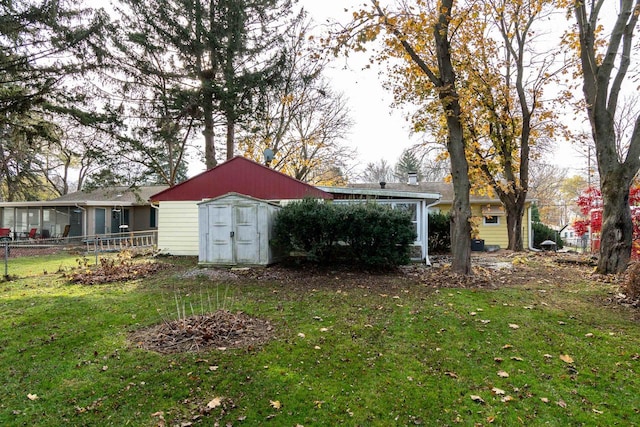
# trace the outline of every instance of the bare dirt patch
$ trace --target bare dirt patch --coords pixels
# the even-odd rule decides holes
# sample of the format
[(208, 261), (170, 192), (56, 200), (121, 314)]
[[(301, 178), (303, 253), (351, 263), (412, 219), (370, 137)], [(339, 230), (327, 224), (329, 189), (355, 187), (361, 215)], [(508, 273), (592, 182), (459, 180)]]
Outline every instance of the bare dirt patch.
[(431, 256), (431, 267), (421, 263), (403, 266), (391, 271), (370, 271), (342, 265), (332, 266), (319, 266), (312, 264), (302, 264), (295, 266), (274, 265), (269, 267), (224, 269), (216, 268), (196, 269), (186, 272), (184, 277), (204, 276), (211, 280), (230, 281), (261, 281), (276, 282), (298, 291), (340, 287), (338, 288), (361, 287), (383, 289), (399, 285), (421, 284), (437, 288), (461, 287), (468, 288), (498, 288), (502, 286), (521, 285), (549, 281), (560, 282), (591, 274), (595, 261), (588, 256), (569, 253), (517, 253), (500, 250), (498, 253), (479, 253), (472, 256), (473, 275), (467, 276), (454, 273), (451, 269), (451, 256)]

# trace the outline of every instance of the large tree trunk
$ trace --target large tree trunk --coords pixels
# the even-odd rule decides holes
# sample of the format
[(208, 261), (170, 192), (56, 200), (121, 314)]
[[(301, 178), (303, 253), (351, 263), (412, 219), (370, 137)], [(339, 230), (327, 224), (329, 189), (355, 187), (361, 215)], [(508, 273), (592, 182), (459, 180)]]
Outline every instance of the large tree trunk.
[(506, 206), (505, 205), (508, 237), (508, 249), (515, 251), (524, 251), (524, 241), (522, 233), (522, 226), (524, 211), (524, 201), (521, 202), (516, 203), (511, 206)]
[(207, 170), (217, 166), (216, 154), (215, 152), (214, 129), (213, 111), (212, 98), (212, 94), (205, 93), (203, 97), (204, 99), (203, 105), (204, 123), (204, 128), (203, 132), (205, 143), (205, 163)]
[(439, 18), (434, 30), (434, 36), (440, 74), (439, 95), (446, 117), (448, 134), (447, 149), (450, 155), (454, 198), (451, 213), (451, 247), (453, 256), (452, 271), (462, 274), (468, 275), (472, 274), (471, 263), (471, 229), (470, 188), (469, 173), (459, 99), (456, 87), (456, 77), (451, 58), (451, 54), (448, 36), (448, 27), (454, 0), (442, 0)]
[(413, 62), (417, 65), (433, 84), (440, 100), (447, 123), (447, 130), (448, 134), (447, 147), (450, 157), (454, 197), (451, 212), (451, 248), (453, 257), (452, 266), (452, 271), (461, 274), (470, 275), (472, 271), (471, 266), (471, 220), (469, 169), (465, 150), (466, 146), (462, 123), (462, 116), (458, 93), (456, 87), (456, 74), (452, 63), (448, 29), (455, 0), (438, 0), (438, 19), (433, 28), (433, 33), (438, 64), (439, 76), (433, 72), (412, 46), (387, 17), (377, 1), (371, 0), (374, 7), (385, 21), (391, 32), (397, 36), (401, 44)]
[[(454, 191), (453, 205), (451, 211), (451, 248), (453, 256), (452, 265), (452, 271), (462, 274), (469, 275), (472, 273), (471, 264), (471, 222), (470, 224), (471, 213), (469, 197), (470, 188), (470, 184), (468, 176), (468, 167), (466, 158), (451, 154), (452, 176)], [(450, 142), (449, 147), (449, 151), (457, 151)], [(461, 145), (459, 141), (457, 145)]]
[(603, 178), (601, 193), (603, 197), (603, 220), (600, 241), (600, 256), (597, 268), (599, 272), (608, 273), (620, 273), (625, 271), (630, 260), (633, 232), (633, 228), (629, 203), (629, 183), (623, 182), (625, 177), (617, 177), (607, 176)]
[(629, 205), (629, 188), (633, 178), (640, 168), (640, 116), (636, 116), (635, 125), (628, 146), (627, 154), (622, 162), (618, 159), (616, 148), (615, 119), (618, 102), (630, 63), (634, 46), (633, 37), (640, 14), (640, 0), (619, 1), (619, 12), (604, 46), (600, 44), (601, 39), (596, 33), (601, 6), (595, 7), (592, 1), (577, 1), (573, 4), (580, 37), (580, 55), (583, 78), (583, 90), (595, 144), (601, 183), (601, 190), (603, 201), (603, 220), (600, 241), (600, 257), (597, 269), (600, 274), (620, 273), (626, 269), (631, 253), (633, 227)]
[(226, 141), (226, 159), (228, 160), (234, 157), (235, 140), (235, 124), (233, 120), (228, 120), (227, 126)]

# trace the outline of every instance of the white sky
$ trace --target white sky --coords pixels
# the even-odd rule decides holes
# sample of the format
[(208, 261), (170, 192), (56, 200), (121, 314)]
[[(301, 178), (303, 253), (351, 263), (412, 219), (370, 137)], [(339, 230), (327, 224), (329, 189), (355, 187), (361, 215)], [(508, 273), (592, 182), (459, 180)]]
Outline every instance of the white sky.
[[(420, 140), (419, 136), (411, 136), (409, 123), (405, 119), (401, 111), (391, 108), (392, 95), (380, 86), (382, 79), (374, 69), (363, 70), (362, 66), (367, 63), (368, 58), (367, 53), (354, 53), (347, 59), (337, 57), (332, 67), (326, 74), (337, 91), (344, 92), (347, 98), (352, 117), (355, 123), (347, 140), (348, 145), (356, 148), (358, 152), (356, 163), (363, 167), (370, 162), (375, 162), (382, 158), (393, 164), (397, 161), (403, 150), (412, 146)], [(356, 6), (369, 3), (365, 0), (300, 0), (298, 4), (306, 9), (318, 24), (324, 23), (327, 19), (348, 22), (352, 12), (345, 12), (345, 8), (351, 10)], [(562, 141), (545, 161), (569, 169), (569, 175), (579, 174), (586, 169), (586, 160), (572, 144)], [(573, 121), (574, 117), (570, 117), (569, 120)]]

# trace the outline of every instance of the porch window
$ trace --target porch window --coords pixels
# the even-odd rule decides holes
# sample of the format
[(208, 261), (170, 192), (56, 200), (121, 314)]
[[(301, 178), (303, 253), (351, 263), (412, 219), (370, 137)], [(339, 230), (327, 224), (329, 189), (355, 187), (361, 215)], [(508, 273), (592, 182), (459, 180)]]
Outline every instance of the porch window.
[(392, 208), (404, 211), (409, 213), (411, 219), (416, 237), (419, 236), (418, 231), (418, 214), (417, 216), (418, 208), (417, 203), (404, 202), (402, 203), (392, 203)]
[(13, 207), (5, 207), (4, 209), (3, 207), (2, 227), (11, 229), (11, 231), (16, 231), (14, 230), (15, 226), (15, 211)]

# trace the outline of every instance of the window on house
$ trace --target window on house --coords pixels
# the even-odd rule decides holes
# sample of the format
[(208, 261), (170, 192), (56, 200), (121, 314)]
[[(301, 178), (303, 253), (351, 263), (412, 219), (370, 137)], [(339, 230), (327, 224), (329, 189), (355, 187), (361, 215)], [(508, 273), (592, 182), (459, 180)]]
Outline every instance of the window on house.
[(499, 216), (484, 216), (484, 224), (487, 225), (494, 225), (499, 224)]

